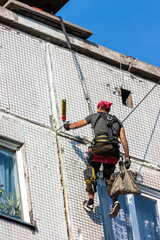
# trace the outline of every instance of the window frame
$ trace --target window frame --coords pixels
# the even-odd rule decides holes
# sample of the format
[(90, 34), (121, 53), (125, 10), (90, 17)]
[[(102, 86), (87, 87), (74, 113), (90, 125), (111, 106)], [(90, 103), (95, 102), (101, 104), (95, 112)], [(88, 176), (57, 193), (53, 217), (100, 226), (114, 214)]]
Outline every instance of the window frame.
[[(100, 174), (100, 179), (98, 179), (97, 186), (98, 190), (99, 200), (101, 211), (102, 222), (103, 226), (104, 234), (105, 239), (107, 239), (106, 232), (106, 222), (108, 227), (109, 225), (109, 221), (107, 215), (108, 209), (107, 202), (108, 200), (107, 199), (109, 196), (103, 179)], [(132, 232), (133, 240), (140, 240), (141, 238), (139, 227), (138, 219), (137, 214), (136, 206), (135, 202), (135, 198), (133, 194), (132, 194), (125, 195), (125, 196), (128, 209)], [(148, 187), (143, 185), (138, 184), (141, 190), (141, 192), (140, 196), (146, 198), (156, 201), (157, 209), (157, 214), (158, 220), (160, 219), (160, 191)], [(159, 229), (160, 227), (160, 221), (159, 221), (157, 221), (158, 223)], [(111, 226), (112, 224), (112, 218), (111, 220)], [(107, 194), (108, 196), (108, 197), (106, 196)], [(103, 198), (104, 195), (104, 200)]]
[[(127, 200), (129, 209), (131, 222), (135, 224), (132, 224), (133, 240), (141, 239), (141, 235), (140, 234), (138, 220), (137, 213), (136, 209), (135, 198), (133, 194), (128, 194), (130, 195), (126, 195)], [(139, 185), (140, 189), (141, 187), (141, 192), (140, 196), (142, 197), (156, 201), (157, 207), (157, 213), (159, 220), (160, 218), (160, 191), (147, 187), (148, 186)], [(159, 223), (159, 229), (160, 227), (160, 221), (157, 221), (158, 225)], [(129, 204), (130, 203), (132, 204)]]
[[(13, 217), (9, 216), (6, 215), (6, 218), (12, 219), (12, 220), (20, 222), (24, 222), (32, 226), (29, 213), (29, 206), (28, 202), (26, 186), (25, 179), (24, 160), (24, 153), (23, 155), (24, 150), (24, 146), (22, 143), (18, 143), (18, 142), (6, 139), (0, 137), (0, 146), (4, 147), (7, 149), (15, 151), (16, 157), (16, 161), (17, 169), (19, 184), (20, 197), (22, 212), (23, 220), (18, 220)], [(0, 216), (4, 217), (3, 213), (0, 213)]]

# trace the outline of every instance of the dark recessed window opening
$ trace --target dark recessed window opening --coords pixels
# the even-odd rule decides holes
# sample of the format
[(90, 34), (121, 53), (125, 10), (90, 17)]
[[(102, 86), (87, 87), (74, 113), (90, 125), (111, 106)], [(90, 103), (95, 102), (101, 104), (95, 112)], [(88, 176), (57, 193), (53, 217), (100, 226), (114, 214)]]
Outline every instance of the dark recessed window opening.
[(125, 89), (121, 89), (122, 103), (128, 107), (133, 108), (132, 93), (129, 91)]

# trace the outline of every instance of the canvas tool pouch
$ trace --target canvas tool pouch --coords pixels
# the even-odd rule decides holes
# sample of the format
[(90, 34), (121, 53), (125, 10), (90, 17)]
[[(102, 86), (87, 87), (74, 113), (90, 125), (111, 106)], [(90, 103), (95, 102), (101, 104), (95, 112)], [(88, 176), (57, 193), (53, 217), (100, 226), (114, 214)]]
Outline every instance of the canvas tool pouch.
[(88, 166), (90, 167), (86, 167), (88, 168), (83, 171), (84, 175), (84, 179), (86, 183), (92, 182), (96, 180), (96, 176), (94, 168), (92, 166)]
[(121, 172), (114, 173), (111, 175), (110, 182), (113, 183), (110, 191), (110, 195), (112, 198), (124, 194), (140, 194), (141, 192), (140, 188), (139, 187), (136, 182), (136, 179), (137, 173), (135, 173), (131, 171), (127, 171), (125, 166), (124, 163), (121, 167)]

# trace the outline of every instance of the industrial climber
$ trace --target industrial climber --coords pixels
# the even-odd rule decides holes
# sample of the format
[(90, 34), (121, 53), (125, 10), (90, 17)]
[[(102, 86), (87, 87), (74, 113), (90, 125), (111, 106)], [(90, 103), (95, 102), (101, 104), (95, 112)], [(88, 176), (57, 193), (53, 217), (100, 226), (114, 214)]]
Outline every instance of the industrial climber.
[[(67, 130), (79, 128), (84, 126), (88, 124), (91, 124), (94, 130), (95, 137), (92, 145), (89, 149), (88, 156), (88, 170), (93, 169), (96, 176), (102, 164), (103, 164), (103, 173), (104, 179), (109, 180), (112, 173), (114, 172), (116, 163), (117, 163), (120, 154), (119, 147), (119, 137), (122, 143), (125, 155), (124, 163), (125, 163), (127, 169), (129, 168), (131, 163), (129, 157), (129, 150), (124, 128), (122, 124), (118, 118), (109, 114), (112, 103), (105, 101), (100, 101), (97, 106), (97, 113), (94, 113), (79, 121), (70, 124), (68, 123), (64, 124), (64, 128)], [(86, 186), (87, 184), (86, 191), (88, 192), (89, 200), (84, 200), (83, 206), (86, 211), (93, 211), (94, 207), (94, 197), (95, 189), (93, 181), (86, 181)], [(109, 215), (111, 219), (112, 218), (116, 217), (119, 211), (120, 207), (119, 201), (118, 200), (118, 196), (113, 198), (113, 203), (112, 208)]]

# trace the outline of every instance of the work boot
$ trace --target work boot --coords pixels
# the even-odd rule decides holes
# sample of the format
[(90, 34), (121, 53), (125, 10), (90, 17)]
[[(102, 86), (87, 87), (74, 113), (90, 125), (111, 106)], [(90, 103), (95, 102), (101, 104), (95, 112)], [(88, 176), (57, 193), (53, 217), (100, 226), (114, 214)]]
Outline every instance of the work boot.
[(109, 212), (109, 217), (111, 218), (115, 218), (117, 216), (120, 209), (120, 202), (119, 204), (118, 200), (114, 203), (113, 204), (110, 214)]
[(83, 203), (83, 208), (88, 212), (94, 211), (93, 210), (94, 208), (94, 204), (89, 204), (89, 201), (87, 200), (86, 199)]

